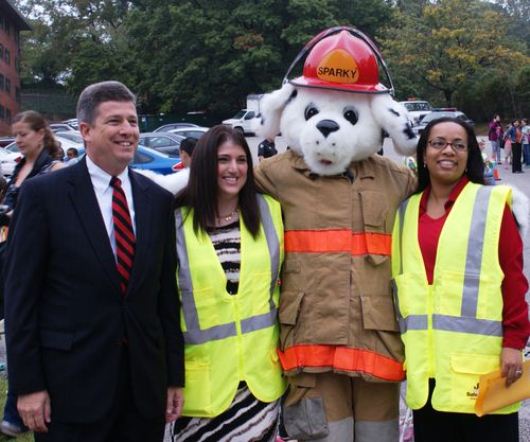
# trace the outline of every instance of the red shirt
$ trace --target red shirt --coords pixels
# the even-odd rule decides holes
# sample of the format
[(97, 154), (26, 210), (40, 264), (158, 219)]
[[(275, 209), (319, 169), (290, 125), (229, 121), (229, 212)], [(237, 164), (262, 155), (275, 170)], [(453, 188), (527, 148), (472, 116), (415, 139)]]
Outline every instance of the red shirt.
[[(528, 283), (523, 273), (523, 245), (511, 209), (506, 205), (501, 225), (499, 244), (499, 260), (504, 276), (501, 288), (503, 299), (503, 347), (518, 349), (524, 348), (530, 335), (530, 323), (528, 317), (528, 306), (525, 299), (525, 295), (528, 289)], [(445, 205), (445, 213), (442, 217), (435, 219), (431, 218), (426, 212), (428, 199), (430, 192), (430, 186), (425, 189), (420, 202), (418, 238), (421, 251), (429, 284), (432, 284), (435, 261), (439, 237), (446, 219), (456, 199), (469, 180), (464, 175), (452, 191)]]

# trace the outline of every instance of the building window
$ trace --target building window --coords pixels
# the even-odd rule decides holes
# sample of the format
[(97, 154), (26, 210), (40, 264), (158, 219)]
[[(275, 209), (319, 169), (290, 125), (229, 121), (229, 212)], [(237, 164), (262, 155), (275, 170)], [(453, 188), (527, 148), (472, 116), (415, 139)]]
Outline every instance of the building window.
[(5, 119), (5, 110), (4, 106), (0, 105), (0, 119)]
[(2, 44), (0, 44), (0, 60), (2, 60), (4, 55), (4, 48)]
[(16, 103), (17, 102), (19, 105), (21, 102), (21, 92), (19, 87), (16, 87), (15, 92)]
[(10, 93), (11, 89), (11, 81), (7, 78), (5, 78), (5, 91), (8, 93)]
[(11, 117), (12, 119), (11, 110), (8, 108), (6, 108), (5, 113), (5, 118), (7, 122), (7, 123), (11, 124)]
[(16, 70), (20, 75), (20, 59), (19, 57), (15, 57), (15, 66)]
[(5, 88), (4, 81), (5, 83), (4, 76), (5, 75), (0, 74), (0, 90), (4, 90)]
[(4, 59), (5, 61), (9, 66), (10, 62), (10, 51), (6, 48), (4, 51)]

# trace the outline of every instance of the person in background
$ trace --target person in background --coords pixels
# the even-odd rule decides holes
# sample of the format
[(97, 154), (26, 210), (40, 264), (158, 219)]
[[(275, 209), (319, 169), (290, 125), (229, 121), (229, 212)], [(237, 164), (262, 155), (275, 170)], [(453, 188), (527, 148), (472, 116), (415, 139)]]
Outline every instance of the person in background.
[(270, 158), (278, 153), (276, 149), (275, 144), (273, 139), (269, 139), (267, 138), (262, 141), (258, 146), (258, 158), (259, 162), (266, 158)]
[(501, 164), (501, 143), (503, 136), (503, 130), (500, 116), (499, 114), (495, 114), (491, 122), (489, 123), (488, 138), (490, 140), (493, 160), (495, 160), (497, 164)]
[[(22, 159), (17, 164), (2, 202), (3, 206), (2, 224), (8, 226), (16, 207), (20, 188), (25, 181), (37, 176), (62, 168), (62, 151), (59, 143), (55, 138), (47, 122), (41, 114), (31, 110), (15, 115), (11, 128), (13, 135), (22, 155)], [(23, 432), (28, 431), (18, 413), (16, 406), (16, 396), (9, 387), (0, 429), (4, 434), (15, 437)], [(3, 261), (5, 250), (2, 250), (2, 268), (6, 265)]]
[(512, 148), (512, 173), (523, 173), (522, 168), (521, 159), (522, 145), (523, 135), (521, 129), (520, 120), (514, 120), (510, 128), (506, 133), (506, 137), (510, 139)]
[(193, 153), (188, 186), (177, 196), (177, 231), (178, 279), (184, 323), (186, 381), (183, 417), (175, 422), (172, 432), (174, 442), (227, 441), (274, 441), (277, 433), (281, 397), (286, 387), (276, 352), (279, 341), (277, 314), (279, 295), (278, 279), (283, 257), (283, 228), (280, 204), (270, 197), (257, 194), (254, 185), (251, 153), (243, 135), (229, 127), (217, 125), (201, 136)]
[(522, 135), (522, 140), (523, 160), (523, 164), (528, 167), (530, 167), (530, 126), (527, 119), (522, 119), (522, 125), (521, 129)]
[(191, 163), (193, 153), (195, 146), (197, 143), (197, 139), (192, 137), (188, 137), (181, 141), (179, 150), (181, 162), (182, 162), (183, 168), (189, 168)]
[(522, 376), (522, 351), (530, 334), (527, 303), (525, 299), (528, 283), (523, 273), (523, 245), (511, 207), (511, 188), (504, 186), (483, 186), (484, 167), (473, 128), (459, 119), (442, 118), (429, 123), (421, 135), (417, 146), (418, 186), (416, 193), (403, 203), (396, 217), (392, 241), (392, 270), (396, 291), (396, 303), (405, 352), (407, 378), (406, 403), (413, 411), (415, 442), (444, 442), (451, 441), (474, 442), (519, 442), (517, 404), (480, 418), (473, 413), (480, 375), (500, 369), (508, 386)]
[(78, 150), (75, 148), (71, 148), (68, 148), (66, 152), (66, 159), (65, 163), (67, 163), (70, 165), (75, 163), (78, 158)]

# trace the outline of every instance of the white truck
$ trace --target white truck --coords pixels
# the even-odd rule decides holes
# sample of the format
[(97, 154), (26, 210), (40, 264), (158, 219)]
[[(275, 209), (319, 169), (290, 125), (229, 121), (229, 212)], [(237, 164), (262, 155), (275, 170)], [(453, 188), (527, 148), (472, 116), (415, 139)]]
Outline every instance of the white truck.
[(432, 111), (432, 107), (429, 102), (421, 100), (408, 100), (406, 101), (401, 101), (400, 104), (404, 105), (413, 121), (412, 121), (414, 125), (418, 125), (425, 116)]
[(260, 112), (260, 101), (263, 95), (261, 94), (252, 94), (247, 96), (247, 107), (237, 112), (232, 118), (222, 121), (222, 123), (235, 129), (240, 131), (244, 134), (252, 134), (252, 119), (256, 117)]

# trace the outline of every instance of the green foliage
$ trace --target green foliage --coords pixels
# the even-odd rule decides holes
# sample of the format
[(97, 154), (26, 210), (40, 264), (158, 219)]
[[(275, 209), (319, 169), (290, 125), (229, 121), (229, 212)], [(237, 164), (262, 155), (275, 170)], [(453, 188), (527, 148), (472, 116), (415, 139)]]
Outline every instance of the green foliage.
[[(411, 95), (434, 98), (435, 103), (447, 105), (464, 104), (462, 98), (470, 99), (469, 91), (487, 84), (493, 78), (505, 84), (507, 80), (501, 80), (499, 76), (499, 68), (513, 76), (521, 66), (528, 65), (530, 61), (528, 50), (523, 43), (507, 36), (506, 32), (510, 23), (508, 16), (494, 9), (489, 3), (476, 0), (442, 0), (433, 2), (402, 2), (405, 9), (396, 9), (393, 27), (387, 28), (383, 42), (385, 57), (396, 75), (399, 96)], [(407, 14), (403, 11), (412, 7), (411, 3), (416, 3), (415, 14)]]
[(400, 98), (414, 96), (430, 99), (437, 105), (468, 103), (469, 108), (481, 110), (475, 103), (478, 97), (493, 97), (480, 91), (489, 90), (510, 95), (513, 111), (525, 111), (528, 102), (519, 86), (527, 70), (520, 70), (528, 64), (528, 33), (510, 34), (512, 29), (530, 29), (528, 1), (506, 0), (493, 3), (481, 0), (174, 0), (19, 0), (18, 5), (31, 20), (33, 31), (22, 35), (22, 73), (24, 86), (65, 84), (71, 93), (78, 94), (88, 83), (109, 79), (122, 80), (138, 94), (141, 110), (145, 112), (179, 112), (204, 110), (218, 114), (230, 114), (245, 104), (246, 94), (265, 92), (279, 87), (289, 65), (306, 42), (324, 28), (339, 25), (355, 26), (377, 41), (382, 47)]

